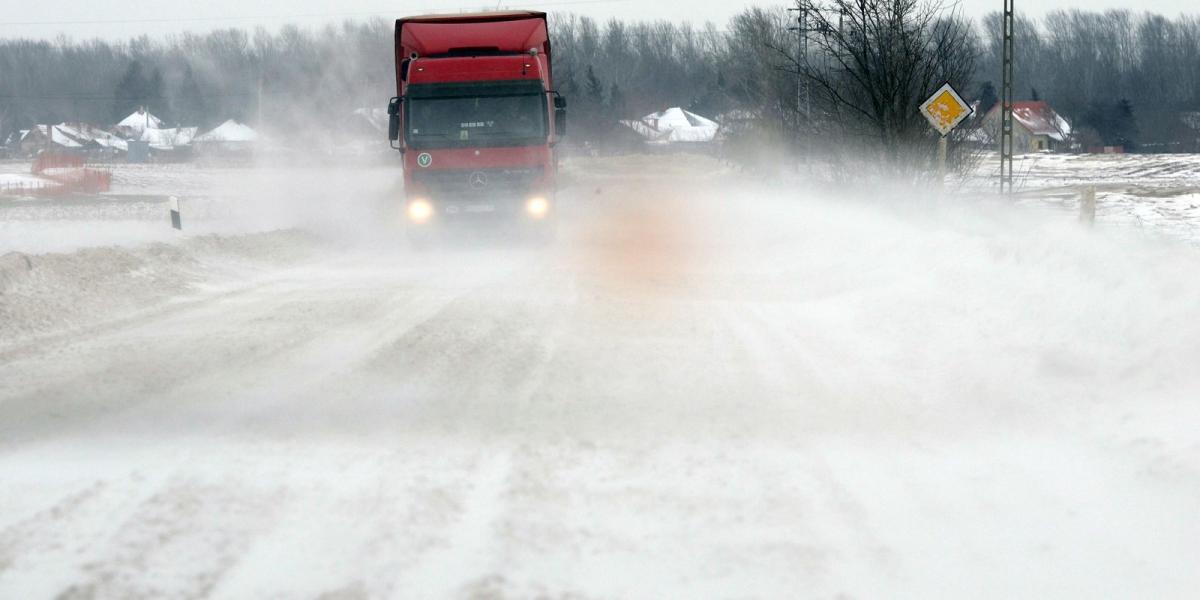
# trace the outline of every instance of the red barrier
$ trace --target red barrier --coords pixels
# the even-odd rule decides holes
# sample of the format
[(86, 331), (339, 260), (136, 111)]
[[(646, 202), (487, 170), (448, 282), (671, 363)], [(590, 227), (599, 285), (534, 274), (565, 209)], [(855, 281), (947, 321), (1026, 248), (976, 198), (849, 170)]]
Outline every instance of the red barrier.
[(99, 193), (111, 191), (112, 172), (87, 167), (85, 157), (77, 154), (46, 152), (39, 155), (32, 166), (31, 173), (45, 181), (36, 183), (0, 184), (0, 194), (11, 195), (46, 196), (66, 195), (73, 193)]
[(85, 160), (83, 156), (75, 154), (52, 152), (44, 152), (38, 155), (32, 167), (32, 174), (37, 175), (42, 175), (47, 169), (80, 169), (84, 168)]

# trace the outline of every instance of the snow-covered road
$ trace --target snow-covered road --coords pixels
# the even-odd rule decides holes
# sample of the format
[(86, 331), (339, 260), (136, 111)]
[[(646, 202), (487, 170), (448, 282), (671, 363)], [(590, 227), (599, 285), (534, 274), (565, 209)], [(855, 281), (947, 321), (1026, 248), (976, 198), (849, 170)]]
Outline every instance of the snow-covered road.
[(1193, 598), (1200, 582), (1200, 300), (1199, 257), (1193, 248), (1043, 222), (1013, 210), (781, 200), (781, 194), (708, 165), (647, 169), (616, 161), (573, 173), (560, 242), (549, 248), (481, 243), (417, 255), (390, 243), (327, 243), (305, 259), (223, 275), (152, 309), (0, 345), (0, 598), (1142, 598)]

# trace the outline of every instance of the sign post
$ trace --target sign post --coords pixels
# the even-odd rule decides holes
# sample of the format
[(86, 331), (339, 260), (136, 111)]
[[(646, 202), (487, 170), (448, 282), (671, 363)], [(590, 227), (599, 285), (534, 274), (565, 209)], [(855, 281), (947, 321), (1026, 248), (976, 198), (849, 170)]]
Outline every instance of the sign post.
[(974, 113), (972, 107), (964, 101), (951, 84), (947, 83), (932, 95), (920, 108), (920, 112), (941, 135), (939, 142), (937, 163), (938, 187), (944, 185), (948, 147), (947, 135)]
[(181, 212), (180, 201), (178, 197), (172, 196), (169, 199), (169, 209), (172, 227), (177, 230), (182, 230)]
[(947, 137), (943, 135), (939, 138), (938, 155), (938, 185), (940, 186), (944, 185), (945, 176), (948, 151), (948, 144)]

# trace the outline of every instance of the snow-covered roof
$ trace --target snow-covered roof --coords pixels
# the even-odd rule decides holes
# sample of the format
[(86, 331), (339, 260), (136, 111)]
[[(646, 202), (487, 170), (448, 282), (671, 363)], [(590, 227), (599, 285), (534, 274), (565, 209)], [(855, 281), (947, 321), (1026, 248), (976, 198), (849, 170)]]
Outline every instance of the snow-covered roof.
[[(1072, 129), (1069, 123), (1059, 115), (1045, 101), (1033, 101), (1031, 102), (1017, 102), (1013, 104), (1013, 116), (1016, 122), (1022, 126), (1033, 135), (1049, 137), (1055, 141), (1064, 142), (1072, 134)], [(1001, 105), (997, 105), (992, 111), (999, 111)]]
[(163, 127), (163, 122), (152, 114), (143, 109), (139, 109), (118, 123), (117, 127), (126, 127), (138, 132), (148, 129), (159, 129)]
[(51, 132), (51, 141), (55, 144), (68, 148), (82, 148), (84, 144), (72, 137), (57, 126), (53, 126), (50, 128)]
[(637, 121), (621, 121), (621, 123), (629, 127), (647, 139), (649, 143), (665, 144), (683, 142), (712, 142), (716, 137), (721, 126), (714, 121), (676, 107), (661, 112), (648, 115)]
[(191, 143), (196, 137), (198, 127), (180, 127), (167, 129), (147, 129), (142, 132), (140, 141), (149, 143), (151, 148), (162, 150), (170, 150), (178, 146), (185, 146)]
[(195, 142), (253, 142), (258, 140), (258, 133), (253, 129), (248, 126), (231, 119), (226, 121), (212, 130), (195, 138)]
[(126, 141), (108, 131), (86, 124), (74, 124), (62, 123), (54, 127), (80, 143), (93, 142), (102, 147), (124, 151), (128, 151), (128, 145)]
[(124, 140), (113, 137), (115, 138), (94, 139), (94, 141), (103, 147), (123, 151), (128, 151), (128, 143)]
[(37, 124), (31, 129), (26, 131), (21, 139), (23, 141), (35, 132), (52, 143), (67, 148), (82, 148), (86, 140), (81, 140), (72, 136), (70, 129), (55, 125)]

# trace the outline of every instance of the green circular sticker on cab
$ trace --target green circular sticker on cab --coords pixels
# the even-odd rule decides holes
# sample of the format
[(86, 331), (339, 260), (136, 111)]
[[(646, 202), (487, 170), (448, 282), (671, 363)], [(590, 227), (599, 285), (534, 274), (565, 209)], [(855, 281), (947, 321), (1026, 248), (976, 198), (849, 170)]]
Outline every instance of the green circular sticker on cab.
[(431, 166), (433, 162), (433, 158), (431, 154), (427, 153), (421, 153), (417, 159), (417, 163), (419, 167), (426, 168)]

